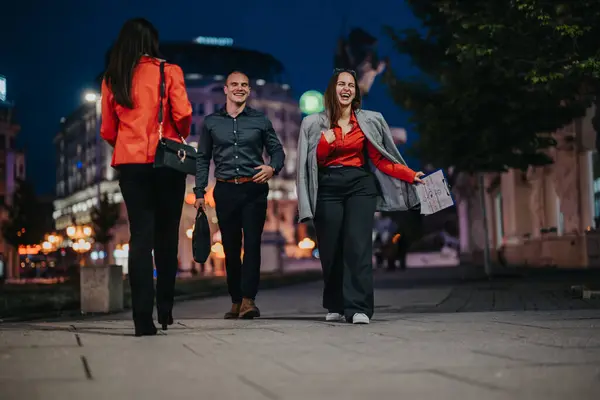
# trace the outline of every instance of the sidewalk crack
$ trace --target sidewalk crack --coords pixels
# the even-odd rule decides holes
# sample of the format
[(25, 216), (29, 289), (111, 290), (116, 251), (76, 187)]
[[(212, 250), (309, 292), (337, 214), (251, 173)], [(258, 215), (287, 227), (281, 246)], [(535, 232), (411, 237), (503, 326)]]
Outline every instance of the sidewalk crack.
[(86, 357), (82, 355), (81, 358), (82, 363), (85, 374), (87, 379), (89, 380), (93, 380), (93, 378), (89, 364)]
[(238, 374), (238, 378), (241, 382), (254, 389), (261, 394), (267, 398), (271, 400), (277, 400), (281, 399), (278, 395), (272, 392), (266, 388), (254, 382), (243, 376), (239, 375)]

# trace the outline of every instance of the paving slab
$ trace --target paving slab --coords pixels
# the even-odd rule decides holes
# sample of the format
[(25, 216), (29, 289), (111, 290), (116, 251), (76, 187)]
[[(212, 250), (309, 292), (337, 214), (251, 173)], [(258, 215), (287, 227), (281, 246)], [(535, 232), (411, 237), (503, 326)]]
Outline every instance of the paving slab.
[(560, 296), (561, 288), (537, 287), (524, 299), (520, 288), (514, 286), (482, 290), (481, 284), (412, 286), (394, 274), (377, 276), (376, 313), (371, 324), (362, 326), (325, 321), (320, 301), (322, 284), (310, 284), (262, 292), (257, 300), (263, 316), (255, 321), (223, 320), (221, 315), (230, 305), (227, 297), (177, 303), (174, 313), (177, 323), (154, 337), (135, 338), (129, 313), (79, 320), (61, 320), (0, 324), (0, 399), (165, 399), (362, 399), (368, 398), (463, 399), (533, 399), (596, 398), (600, 390), (600, 304), (591, 300), (573, 307), (572, 299)]

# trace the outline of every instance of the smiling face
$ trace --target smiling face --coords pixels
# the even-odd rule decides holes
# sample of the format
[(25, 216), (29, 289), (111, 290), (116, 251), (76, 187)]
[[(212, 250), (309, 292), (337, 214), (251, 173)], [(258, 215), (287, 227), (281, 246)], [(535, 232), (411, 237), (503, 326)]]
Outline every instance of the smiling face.
[(239, 106), (243, 105), (247, 100), (250, 93), (249, 79), (245, 74), (238, 72), (234, 72), (228, 76), (226, 83), (224, 87), (224, 92), (227, 98), (227, 101), (235, 104)]
[(354, 76), (347, 72), (343, 72), (339, 74), (336, 85), (336, 96), (339, 103), (343, 108), (350, 105), (354, 99), (356, 95), (356, 84)]
[(361, 107), (361, 93), (353, 73), (346, 71), (338, 72), (336, 69), (330, 79), (324, 94), (324, 103), (326, 112), (332, 128), (337, 123), (346, 109), (356, 110)]

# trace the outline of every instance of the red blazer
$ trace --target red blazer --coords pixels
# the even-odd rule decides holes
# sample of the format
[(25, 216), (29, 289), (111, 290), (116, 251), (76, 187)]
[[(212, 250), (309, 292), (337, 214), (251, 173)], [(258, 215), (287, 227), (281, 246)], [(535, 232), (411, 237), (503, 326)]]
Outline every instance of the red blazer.
[[(104, 80), (102, 84), (102, 110), (101, 137), (114, 147), (112, 165), (153, 163), (159, 138), (158, 129), (158, 123), (160, 72), (159, 67), (160, 61), (154, 58), (143, 56), (135, 70), (131, 90), (134, 106), (133, 110), (123, 107), (115, 102), (113, 94)], [(178, 65), (165, 63), (165, 70), (166, 92), (164, 101), (163, 136), (181, 142), (177, 132), (185, 138), (189, 135), (192, 119), (192, 109), (188, 99), (182, 70)]]

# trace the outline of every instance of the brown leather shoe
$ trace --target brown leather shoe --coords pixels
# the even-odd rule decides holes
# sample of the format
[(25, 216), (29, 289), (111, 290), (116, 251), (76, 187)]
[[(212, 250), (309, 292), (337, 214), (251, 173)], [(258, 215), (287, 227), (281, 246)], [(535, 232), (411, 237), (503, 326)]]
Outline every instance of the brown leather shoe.
[(224, 319), (237, 319), (240, 313), (241, 304), (239, 303), (233, 303), (230, 310), (224, 315)]
[(239, 318), (246, 319), (251, 319), (255, 318), (260, 317), (260, 311), (256, 306), (254, 300), (244, 298), (242, 302), (239, 314)]

